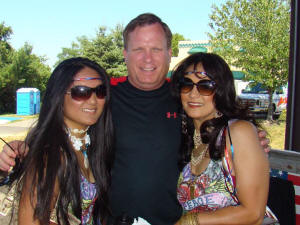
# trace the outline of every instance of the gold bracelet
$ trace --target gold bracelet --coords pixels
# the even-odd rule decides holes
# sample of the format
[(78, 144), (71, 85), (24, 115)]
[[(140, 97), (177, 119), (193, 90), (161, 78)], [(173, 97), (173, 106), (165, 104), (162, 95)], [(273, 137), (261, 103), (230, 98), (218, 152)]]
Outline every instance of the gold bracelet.
[(198, 223), (198, 214), (197, 213), (193, 213), (193, 220), (195, 225), (200, 225), (200, 223)]
[(183, 215), (179, 221), (180, 223), (180, 225), (198, 225), (197, 213), (187, 213)]

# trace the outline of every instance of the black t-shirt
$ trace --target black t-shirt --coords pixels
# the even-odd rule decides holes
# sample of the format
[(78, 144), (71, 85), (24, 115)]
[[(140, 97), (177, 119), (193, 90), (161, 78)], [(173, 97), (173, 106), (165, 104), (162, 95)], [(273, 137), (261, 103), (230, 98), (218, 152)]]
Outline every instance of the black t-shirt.
[(174, 224), (180, 217), (182, 213), (182, 208), (177, 200), (176, 191), (179, 173), (178, 164), (178, 154), (180, 143), (181, 120), (178, 115), (178, 105), (171, 96), (169, 88), (169, 83), (167, 82), (159, 89), (151, 91), (143, 91), (133, 87), (124, 77), (118, 79), (123, 82), (117, 82), (113, 78), (112, 83), (112, 114), (116, 135), (115, 152), (116, 150), (115, 160), (112, 172), (112, 184), (110, 197), (113, 215), (118, 216), (124, 213), (133, 217), (141, 217), (145, 219), (150, 223), (156, 225), (161, 225)]

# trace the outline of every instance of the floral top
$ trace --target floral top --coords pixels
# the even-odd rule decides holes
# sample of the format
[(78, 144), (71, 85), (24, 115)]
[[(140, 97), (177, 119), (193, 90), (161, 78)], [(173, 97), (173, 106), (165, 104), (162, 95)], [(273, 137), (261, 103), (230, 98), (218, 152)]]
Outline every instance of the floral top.
[(97, 193), (96, 186), (94, 183), (90, 183), (81, 173), (80, 178), (80, 185), (82, 204), (82, 217), (81, 219), (82, 225), (90, 225), (94, 224), (92, 215), (95, 202), (97, 198)]
[(191, 171), (191, 167), (190, 163), (185, 166), (180, 176), (178, 186), (177, 193), (178, 199), (182, 206), (185, 212), (190, 211), (194, 212), (209, 211), (214, 211), (214, 210), (232, 205), (238, 205), (232, 196), (233, 188), (225, 175), (222, 160), (215, 161), (211, 159), (206, 169), (206, 170), (199, 175), (193, 175)]

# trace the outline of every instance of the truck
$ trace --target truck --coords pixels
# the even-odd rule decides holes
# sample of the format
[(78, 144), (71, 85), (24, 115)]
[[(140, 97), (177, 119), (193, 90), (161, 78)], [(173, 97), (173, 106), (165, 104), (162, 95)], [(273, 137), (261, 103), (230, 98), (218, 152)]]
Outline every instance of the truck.
[[(269, 103), (269, 95), (267, 89), (260, 83), (249, 82), (245, 89), (242, 90), (240, 95), (238, 96), (240, 100), (242, 105), (246, 105), (250, 108), (249, 109), (254, 115), (258, 117), (267, 116)], [(279, 88), (273, 93), (272, 114), (272, 119), (277, 120), (280, 116), (281, 112), (286, 108), (287, 100), (287, 88), (288, 87), (284, 86)]]

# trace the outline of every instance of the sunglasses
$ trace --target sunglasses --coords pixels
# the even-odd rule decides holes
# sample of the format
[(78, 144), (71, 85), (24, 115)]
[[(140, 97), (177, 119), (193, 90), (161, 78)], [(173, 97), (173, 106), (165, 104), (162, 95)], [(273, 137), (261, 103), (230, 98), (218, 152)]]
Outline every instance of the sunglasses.
[(81, 101), (88, 100), (91, 96), (94, 91), (98, 99), (104, 99), (106, 95), (106, 86), (102, 84), (94, 88), (89, 87), (85, 86), (76, 86), (72, 87), (70, 91), (67, 92), (67, 94), (71, 94), (72, 99), (79, 101)]
[(216, 84), (214, 81), (210, 80), (200, 80), (199, 82), (195, 83), (190, 79), (185, 77), (184, 76), (180, 82), (179, 81), (179, 86), (182, 93), (187, 93), (191, 91), (193, 89), (194, 85), (196, 86), (198, 91), (201, 95), (208, 96), (213, 94), (216, 88)]

